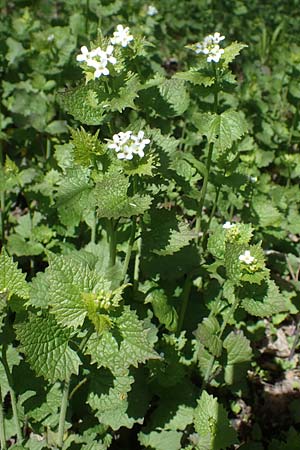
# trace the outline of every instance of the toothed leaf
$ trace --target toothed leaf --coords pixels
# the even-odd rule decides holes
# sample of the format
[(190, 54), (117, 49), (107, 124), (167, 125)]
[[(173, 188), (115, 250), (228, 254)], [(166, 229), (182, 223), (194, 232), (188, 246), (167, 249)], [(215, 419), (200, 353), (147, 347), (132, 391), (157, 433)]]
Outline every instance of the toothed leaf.
[(38, 376), (42, 376), (51, 382), (58, 380), (66, 380), (72, 374), (78, 374), (78, 369), (80, 362), (78, 355), (67, 345), (71, 337), (71, 331), (60, 327), (52, 316), (38, 317), (31, 315), (29, 321), (16, 326), (17, 337), (20, 342), (20, 350), (25, 353), (27, 360)]

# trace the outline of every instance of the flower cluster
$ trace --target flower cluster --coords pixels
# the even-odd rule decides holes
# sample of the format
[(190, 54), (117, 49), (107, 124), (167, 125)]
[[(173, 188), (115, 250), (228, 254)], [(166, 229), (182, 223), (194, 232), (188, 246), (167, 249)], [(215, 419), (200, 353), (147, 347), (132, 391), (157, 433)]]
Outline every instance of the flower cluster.
[(144, 147), (150, 143), (150, 139), (144, 139), (144, 132), (140, 130), (136, 136), (130, 131), (120, 132), (114, 135), (113, 134), (112, 143), (108, 144), (108, 148), (113, 149), (117, 152), (118, 159), (132, 160), (135, 154), (142, 158), (144, 155)]
[(93, 75), (94, 79), (98, 78), (102, 75), (106, 76), (110, 74), (108, 66), (109, 63), (113, 65), (117, 64), (117, 59), (113, 55), (114, 45), (120, 45), (125, 48), (133, 39), (133, 35), (130, 35), (128, 26), (124, 28), (120, 23), (117, 27), (117, 31), (114, 32), (109, 45), (107, 45), (106, 50), (101, 49), (103, 48), (98, 47), (89, 51), (86, 46), (81, 47), (81, 53), (76, 56), (76, 60), (81, 63), (85, 63), (89, 67), (95, 69)]
[(113, 36), (110, 40), (113, 45), (119, 44), (123, 47), (125, 47), (134, 39), (132, 35), (130, 34), (129, 27), (122, 27), (124, 26), (120, 24), (118, 25), (117, 26), (117, 31), (113, 32)]
[(248, 265), (253, 264), (251, 263), (255, 262), (255, 259), (251, 254), (249, 250), (246, 250), (244, 253), (239, 256), (239, 261), (240, 261)]
[(149, 5), (147, 11), (147, 15), (149, 16), (153, 16), (157, 14), (158, 12), (157, 8), (155, 6), (151, 5)]
[(113, 45), (108, 45), (105, 51), (98, 47), (90, 51), (88, 49), (86, 46), (81, 47), (81, 53), (76, 58), (78, 62), (82, 62), (86, 63), (88, 67), (91, 67), (95, 69), (94, 74), (94, 79), (98, 78), (102, 75), (108, 76), (110, 72), (107, 66), (109, 62), (113, 66), (117, 61), (113, 54), (114, 49)]
[(203, 54), (207, 55), (207, 62), (212, 62), (218, 63), (224, 51), (219, 45), (220, 42), (225, 39), (225, 36), (221, 36), (219, 32), (215, 32), (213, 35), (209, 35), (205, 37), (203, 41), (200, 43), (196, 43), (195, 46), (196, 47), (195, 52), (198, 54), (202, 53)]

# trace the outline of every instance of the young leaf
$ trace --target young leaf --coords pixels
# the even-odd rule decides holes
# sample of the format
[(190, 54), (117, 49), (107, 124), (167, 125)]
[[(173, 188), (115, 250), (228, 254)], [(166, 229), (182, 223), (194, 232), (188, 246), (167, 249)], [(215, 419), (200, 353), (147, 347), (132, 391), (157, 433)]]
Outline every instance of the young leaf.
[(76, 328), (82, 325), (87, 314), (88, 310), (83, 298), (83, 294), (91, 292), (97, 293), (98, 291), (107, 290), (109, 286), (98, 273), (89, 268), (89, 265), (80, 258), (76, 259), (72, 254), (69, 256), (50, 256), (49, 261), (50, 265), (47, 271), (47, 282), (49, 286), (49, 301), (51, 308), (51, 313), (55, 314), (57, 322), (63, 326)]
[(79, 223), (89, 211), (93, 210), (94, 205), (94, 201), (92, 187), (89, 176), (90, 174), (89, 170), (85, 169), (81, 169), (69, 169), (59, 184), (57, 196), (57, 205), (60, 218), (62, 223), (66, 226), (71, 228), (77, 226)]
[(182, 80), (188, 81), (195, 85), (202, 85), (206, 87), (208, 87), (214, 84), (215, 80), (213, 76), (207, 75), (202, 72), (201, 72), (194, 70), (188, 70), (190, 71), (183, 72), (179, 72), (174, 75), (174, 79), (175, 78)]
[(165, 101), (170, 104), (173, 110), (175, 111), (176, 115), (181, 115), (188, 108), (189, 104), (189, 97), (187, 92), (185, 88), (185, 84), (183, 80), (180, 80), (175, 78), (171, 78), (164, 81), (159, 85), (159, 90), (161, 95)]
[(104, 386), (101, 386), (101, 381), (94, 380), (91, 387), (91, 392), (88, 398), (88, 403), (95, 412), (96, 416), (100, 422), (111, 427), (113, 430), (117, 430), (123, 426), (129, 428), (131, 428), (137, 420), (133, 417), (129, 417), (127, 413), (128, 405), (128, 393), (131, 389), (131, 386), (134, 381), (132, 376), (125, 375), (123, 376), (118, 376), (114, 379), (113, 384), (108, 393), (104, 393)]
[(154, 314), (158, 319), (161, 324), (165, 325), (167, 330), (175, 332), (177, 328), (178, 319), (178, 315), (176, 309), (169, 303), (168, 298), (164, 291), (157, 286), (156, 288), (151, 288), (145, 299), (145, 304), (150, 303), (152, 304)]
[(28, 361), (39, 377), (40, 375), (51, 382), (58, 380), (62, 381), (68, 378), (72, 374), (78, 374), (78, 369), (80, 360), (78, 356), (68, 345), (72, 332), (59, 326), (52, 315), (41, 317), (31, 315), (28, 321), (16, 326), (17, 337), (20, 342), (20, 350), (25, 353)]
[(28, 285), (25, 280), (26, 275), (22, 273), (22, 271), (17, 268), (17, 263), (14, 263), (12, 258), (7, 255), (2, 251), (0, 255), (0, 295), (4, 295), (9, 300), (12, 295), (16, 295), (24, 299), (27, 299), (29, 295)]
[(152, 198), (148, 195), (141, 196), (137, 194), (131, 197), (126, 194), (129, 187), (129, 181), (122, 173), (113, 172), (111, 173), (106, 173), (103, 177), (101, 181), (97, 183), (95, 192), (96, 202), (98, 209), (98, 216), (101, 217), (112, 218), (129, 217), (136, 215), (142, 214), (149, 208), (152, 201)]
[(268, 280), (263, 282), (259, 285), (245, 284), (244, 288), (240, 292), (240, 297), (242, 300), (242, 306), (249, 314), (260, 317), (268, 317), (283, 311), (288, 311), (288, 306), (284, 298), (280, 293), (278, 288), (273, 280)]
[(203, 113), (198, 116), (198, 122), (196, 125), (200, 132), (207, 137), (209, 143), (214, 143), (217, 152), (222, 152), (232, 147), (233, 143), (241, 138), (247, 132), (247, 123), (240, 113), (231, 109), (229, 109), (220, 114)]
[(197, 449), (202, 450), (223, 450), (226, 448), (231, 446), (237, 442), (236, 432), (230, 425), (226, 412), (223, 406), (218, 403), (217, 399), (210, 395), (205, 391), (203, 391), (197, 407), (195, 410), (195, 420), (194, 418), (195, 429), (199, 436), (199, 440), (197, 444)]
[(220, 326), (217, 320), (214, 316), (211, 316), (206, 318), (198, 325), (197, 329), (194, 334), (201, 344), (203, 344), (209, 350), (211, 354), (217, 357), (220, 356), (222, 348), (222, 341), (217, 335), (220, 330)]
[(74, 148), (74, 162), (88, 167), (91, 163), (92, 159), (94, 155), (101, 155), (105, 152), (103, 146), (98, 139), (99, 130), (93, 135), (90, 133), (85, 131), (83, 127), (79, 130), (71, 129), (72, 140), (72, 144)]
[(107, 368), (113, 373), (118, 375), (126, 373), (130, 366), (137, 367), (139, 363), (144, 363), (149, 359), (155, 359), (160, 358), (153, 349), (153, 345), (150, 341), (148, 335), (150, 330), (144, 328), (144, 323), (138, 319), (136, 313), (126, 306), (121, 314), (116, 317), (110, 317), (113, 325), (110, 330), (104, 331), (100, 336), (96, 334), (92, 335), (87, 344), (87, 353), (91, 355), (92, 361), (97, 363), (98, 366)]
[(233, 61), (237, 55), (239, 55), (241, 50), (244, 48), (249, 47), (245, 44), (237, 42), (234, 42), (224, 48), (224, 53), (221, 60), (223, 63), (227, 65)]
[(227, 364), (232, 365), (237, 364), (243, 362), (250, 361), (252, 357), (252, 350), (250, 345), (250, 341), (245, 337), (242, 331), (234, 332), (232, 331), (225, 339), (223, 343), (223, 347), (227, 350)]

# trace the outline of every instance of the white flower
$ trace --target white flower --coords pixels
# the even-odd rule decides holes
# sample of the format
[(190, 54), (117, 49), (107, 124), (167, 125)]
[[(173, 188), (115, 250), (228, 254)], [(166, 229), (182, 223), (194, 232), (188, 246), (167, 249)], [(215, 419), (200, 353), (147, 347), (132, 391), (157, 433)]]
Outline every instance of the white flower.
[(119, 44), (123, 47), (125, 47), (134, 39), (132, 35), (130, 35), (129, 27), (125, 27), (124, 29), (123, 25), (119, 24), (118, 26), (117, 24), (117, 32), (116, 30), (113, 34), (113, 38), (112, 36), (111, 41), (112, 45)]
[(82, 46), (81, 49), (81, 54), (77, 55), (76, 58), (77, 61), (82, 62), (87, 61), (87, 60), (89, 56), (89, 52), (87, 47), (86, 46)]
[(144, 139), (144, 132), (139, 130), (138, 135), (133, 135), (131, 130), (125, 132), (120, 132), (117, 134), (113, 135), (112, 142), (108, 144), (108, 148), (116, 151), (118, 159), (122, 159), (131, 160), (136, 153), (141, 159), (144, 155), (144, 147), (150, 143), (150, 139)]
[(231, 223), (230, 221), (226, 221), (223, 225), (223, 229), (230, 229), (235, 226), (235, 224), (231, 224)]
[(225, 39), (225, 36), (221, 36), (219, 32), (215, 32), (213, 36), (213, 41), (216, 45), (217, 44), (221, 41)]
[(94, 79), (98, 78), (102, 75), (106, 76), (110, 73), (107, 67), (108, 63), (114, 65), (117, 61), (113, 54), (114, 47), (112, 45), (108, 45), (106, 51), (105, 51), (98, 47), (89, 51), (86, 46), (81, 47), (81, 54), (77, 55), (76, 59), (80, 62), (86, 62), (87, 66), (95, 69), (94, 74)]
[(211, 51), (210, 52), (208, 57), (207, 58), (207, 62), (209, 62), (213, 61), (217, 63), (220, 59), (225, 50), (221, 49), (220, 49), (218, 45), (215, 45)]
[(224, 39), (225, 39), (225, 36), (221, 36), (219, 32), (215, 32), (212, 36), (212, 34), (206, 36), (201, 43), (199, 42), (195, 44), (195, 50), (194, 50), (196, 54), (200, 54), (201, 53), (207, 55), (207, 62), (219, 62), (220, 59), (224, 51), (218, 44)]
[(239, 260), (244, 263), (250, 265), (248, 264), (252, 264), (255, 260), (255, 259), (251, 254), (249, 250), (246, 250), (244, 253), (239, 256)]
[(49, 36), (48, 34), (47, 41), (49, 42), (53, 41), (55, 38), (54, 34), (50, 34)]
[(154, 6), (153, 5), (149, 5), (147, 11), (147, 15), (152, 16), (156, 15), (158, 12), (157, 8)]

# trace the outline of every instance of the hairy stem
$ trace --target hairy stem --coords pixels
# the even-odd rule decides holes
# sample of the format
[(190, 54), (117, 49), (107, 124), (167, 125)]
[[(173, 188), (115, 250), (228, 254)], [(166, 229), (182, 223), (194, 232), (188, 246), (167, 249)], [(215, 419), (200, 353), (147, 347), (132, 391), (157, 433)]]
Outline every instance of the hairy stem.
[(93, 216), (93, 220), (90, 227), (91, 231), (91, 235), (90, 242), (94, 244), (96, 243), (96, 233), (97, 221), (96, 214), (94, 211)]
[(209, 176), (210, 169), (211, 165), (213, 151), (214, 145), (212, 141), (209, 145), (208, 154), (206, 165), (207, 172), (204, 178), (203, 185), (202, 187), (198, 210), (198, 216), (196, 220), (196, 227), (195, 231), (198, 238), (198, 243), (200, 239), (201, 220), (202, 212), (202, 211), (204, 204), (206, 195)]
[(130, 237), (124, 263), (123, 268), (122, 277), (125, 283), (128, 268), (131, 256), (134, 243), (135, 239), (136, 229), (137, 221), (137, 217), (135, 216), (133, 216), (132, 220), (132, 224)]
[(190, 295), (190, 293), (192, 285), (192, 274), (188, 274), (186, 278), (184, 284), (182, 297), (182, 301), (180, 310), (177, 328), (177, 334), (179, 335), (182, 329), (186, 311)]
[(134, 298), (136, 294), (138, 289), (139, 277), (140, 267), (141, 251), (142, 239), (140, 235), (137, 240), (137, 251), (135, 256), (134, 269), (134, 273), (133, 290)]
[(4, 420), (3, 403), (2, 398), (1, 385), (0, 388), (0, 439), (1, 449), (5, 450), (7, 449), (6, 440), (5, 424)]
[(61, 404), (60, 415), (59, 420), (58, 435), (58, 439), (57, 444), (60, 449), (63, 445), (65, 426), (65, 422), (68, 404), (69, 391), (70, 385), (70, 377), (64, 381), (63, 392)]
[[(1, 235), (1, 239), (2, 247), (6, 246), (5, 245), (5, 193), (3, 189), (0, 193), (0, 219)], [(0, 142), (0, 169), (1, 171), (4, 167), (4, 158), (2, 142)]]
[[(196, 221), (195, 231), (197, 236), (197, 241), (199, 245), (200, 242), (201, 220), (203, 205), (204, 207), (205, 200), (209, 178), (213, 152), (214, 147), (214, 143), (210, 142), (208, 150), (208, 154), (206, 164), (206, 174), (204, 177), (201, 193)], [(214, 92), (214, 97), (213, 112), (217, 114), (219, 102), (218, 96), (219, 84), (218, 71), (215, 65), (213, 66), (214, 70), (215, 79)]]
[(3, 365), (7, 379), (8, 382), (10, 395), (13, 414), (13, 418), (17, 437), (17, 441), (22, 441), (22, 434), (18, 413), (16, 396), (13, 384), (13, 380), (8, 363), (7, 358), (7, 345), (3, 345), (2, 350), (2, 356), (1, 361)]
[(114, 219), (111, 219), (109, 223), (110, 223), (109, 238), (109, 266), (112, 267), (115, 265), (116, 257), (116, 224)]

